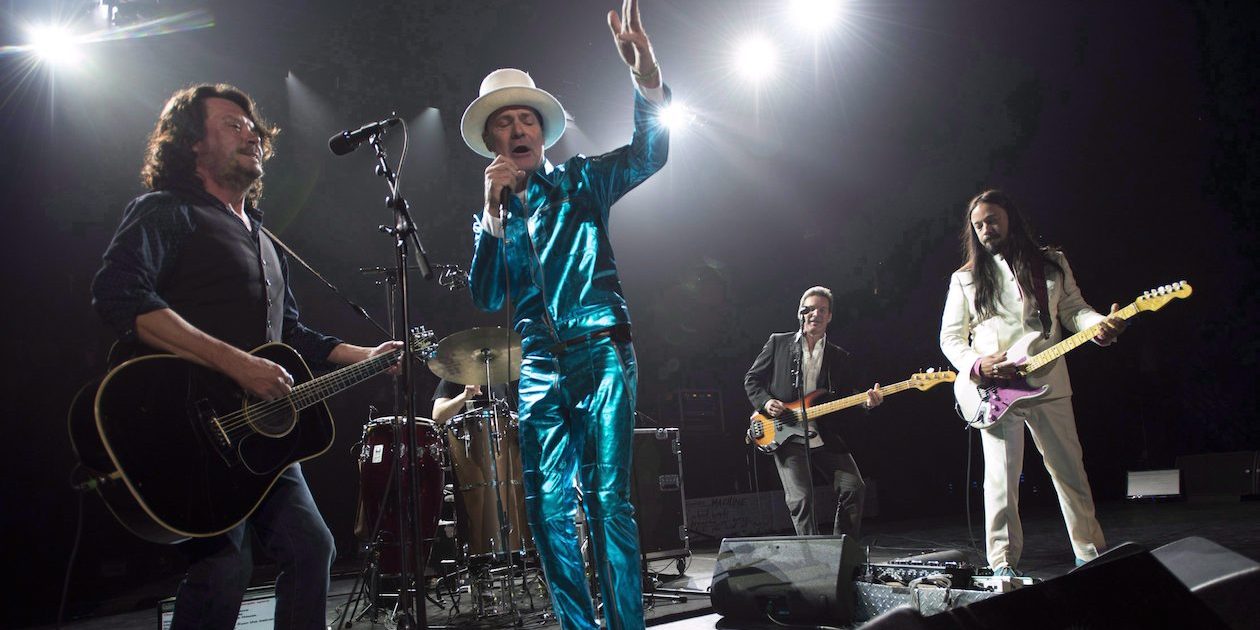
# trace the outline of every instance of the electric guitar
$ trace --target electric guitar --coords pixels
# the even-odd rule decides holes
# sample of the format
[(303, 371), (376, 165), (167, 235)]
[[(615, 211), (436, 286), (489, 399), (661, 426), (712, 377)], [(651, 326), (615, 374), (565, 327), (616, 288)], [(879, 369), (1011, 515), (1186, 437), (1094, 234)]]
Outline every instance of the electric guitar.
[[(299, 353), (283, 343), (268, 343), (249, 352), (283, 366), (296, 381), (289, 396), (266, 402), (246, 394), (226, 375), (170, 354), (146, 355), (126, 361), (105, 375), (98, 386), (89, 382), (71, 405), (68, 423), (73, 448), (92, 478), (82, 486), (97, 490), (120, 523), (137, 536), (158, 543), (176, 543), (192, 537), (214, 536), (233, 528), (254, 512), (281, 473), (293, 463), (317, 457), (331, 446), (336, 431), (324, 400), (390, 368), (401, 359), (402, 349), (379, 355), (315, 378)], [(410, 344), (415, 354), (426, 361), (434, 352), (433, 332), (422, 328), (412, 330)]]
[[(814, 404), (828, 392), (824, 390), (815, 390), (800, 400), (785, 404), (785, 411), (776, 418), (769, 417), (759, 410), (751, 415), (748, 436), (758, 449), (765, 453), (771, 453), (784, 443), (792, 439), (805, 440), (804, 416), (812, 423), (822, 416), (865, 403), (867, 396), (865, 392), (852, 395), (832, 401)], [(908, 380), (881, 387), (880, 392), (886, 396), (911, 389), (925, 391), (941, 383), (956, 381), (956, 373), (952, 371), (928, 371), (913, 374)], [(808, 437), (812, 438), (818, 433), (811, 427)]]
[[(1007, 360), (1017, 366), (1016, 375), (1009, 379), (982, 378), (978, 384), (969, 378), (957, 379), (954, 388), (959, 413), (970, 427), (979, 429), (988, 428), (1002, 419), (1010, 409), (1022, 406), (1045, 395), (1049, 389), (1048, 385), (1033, 387), (1026, 380), (1026, 376), (1048, 369), (1061, 356), (1092, 339), (1101, 328), (1101, 321), (1031, 356), (1029, 348), (1042, 337), (1042, 332), (1031, 332), (1018, 339), (1006, 352)], [(1145, 292), (1129, 305), (1117, 311), (1116, 315), (1127, 320), (1140, 312), (1157, 310), (1173, 299), (1188, 298), (1193, 290), (1185, 280)]]

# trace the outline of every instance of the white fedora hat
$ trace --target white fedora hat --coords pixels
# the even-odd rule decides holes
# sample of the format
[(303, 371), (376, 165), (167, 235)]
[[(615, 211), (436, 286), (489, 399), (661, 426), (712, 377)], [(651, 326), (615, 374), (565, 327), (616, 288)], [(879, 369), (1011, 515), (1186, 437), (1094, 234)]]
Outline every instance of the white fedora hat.
[(479, 96), (468, 107), (462, 117), (461, 132), (466, 144), (475, 152), (483, 156), (493, 158), (496, 154), (488, 148), (483, 139), (487, 119), (498, 109), (509, 106), (524, 106), (532, 108), (541, 116), (544, 135), (543, 148), (549, 148), (556, 143), (565, 131), (565, 114), (560, 102), (549, 93), (535, 87), (533, 79), (525, 71), (509, 68), (503, 68), (490, 73), (481, 83)]

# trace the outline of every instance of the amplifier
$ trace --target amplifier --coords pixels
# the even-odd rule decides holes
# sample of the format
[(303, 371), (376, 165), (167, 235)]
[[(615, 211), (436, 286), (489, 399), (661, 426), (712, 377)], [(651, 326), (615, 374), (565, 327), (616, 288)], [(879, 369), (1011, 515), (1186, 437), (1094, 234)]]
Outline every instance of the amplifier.
[(680, 558), (689, 555), (689, 539), (686, 519), (682, 467), (682, 451), (678, 428), (641, 428), (634, 430), (632, 450), (633, 458), (631, 497), (640, 534), (641, 552), (648, 561), (669, 558)]
[(930, 582), (939, 575), (949, 578), (950, 587), (956, 589), (965, 589), (972, 588), (972, 578), (978, 574), (975, 567), (965, 562), (900, 560), (895, 562), (866, 564), (858, 567), (856, 578), (861, 581), (875, 583), (908, 585), (914, 581)]

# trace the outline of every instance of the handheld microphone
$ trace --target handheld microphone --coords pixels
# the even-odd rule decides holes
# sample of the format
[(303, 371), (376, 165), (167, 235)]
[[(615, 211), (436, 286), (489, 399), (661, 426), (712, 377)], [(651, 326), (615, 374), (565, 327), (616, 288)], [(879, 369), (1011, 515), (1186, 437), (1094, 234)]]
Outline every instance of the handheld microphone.
[(366, 124), (357, 129), (342, 131), (332, 136), (329, 140), (329, 147), (333, 154), (340, 156), (354, 151), (364, 142), (370, 138), (401, 122), (400, 118), (395, 117), (380, 121)]
[(510, 201), (512, 194), (512, 190), (510, 186), (505, 186), (501, 189), (500, 196), (500, 220), (506, 220), (506, 216), (510, 207)]

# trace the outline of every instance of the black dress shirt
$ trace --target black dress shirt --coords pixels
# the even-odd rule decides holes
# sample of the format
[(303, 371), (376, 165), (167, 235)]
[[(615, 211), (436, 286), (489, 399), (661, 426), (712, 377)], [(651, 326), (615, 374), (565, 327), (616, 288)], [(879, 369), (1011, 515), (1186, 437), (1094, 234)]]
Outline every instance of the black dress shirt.
[(322, 365), (340, 340), (311, 330), (299, 322), (297, 305), (288, 283), (287, 260), (261, 231), (262, 212), (247, 205), (248, 228), (226, 205), (203, 190), (180, 189), (151, 192), (129, 203), (92, 285), (93, 305), (100, 317), (117, 332), (123, 344), (140, 345), (134, 328), (137, 315), (168, 307), (203, 332), (245, 351), (271, 341), (283, 341), (296, 349), (310, 363)]

